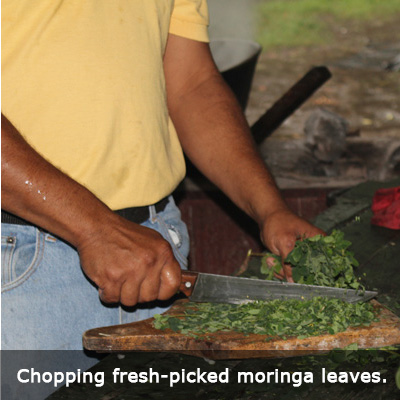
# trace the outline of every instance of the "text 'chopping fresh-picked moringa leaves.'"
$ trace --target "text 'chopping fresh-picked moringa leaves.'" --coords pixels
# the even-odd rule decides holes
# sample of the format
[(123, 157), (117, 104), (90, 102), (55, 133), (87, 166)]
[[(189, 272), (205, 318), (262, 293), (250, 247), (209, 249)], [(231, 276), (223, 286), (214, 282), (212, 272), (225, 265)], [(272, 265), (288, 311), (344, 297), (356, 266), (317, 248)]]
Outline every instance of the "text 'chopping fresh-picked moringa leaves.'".
[[(344, 331), (351, 326), (367, 326), (378, 319), (371, 303), (349, 303), (333, 298), (317, 297), (309, 300), (285, 300), (257, 301), (240, 305), (205, 303), (186, 303), (183, 315), (173, 316), (167, 314), (155, 315), (153, 324), (156, 329), (169, 329), (190, 336), (197, 337), (220, 331), (235, 331), (247, 335), (252, 333), (256, 334), (267, 335), (269, 339), (273, 337), (295, 337), (299, 339), (324, 334), (333, 334)], [(354, 269), (358, 264), (353, 255), (348, 249), (351, 243), (344, 239), (344, 232), (334, 231), (328, 236), (318, 235), (314, 237), (297, 241), (294, 248), (285, 261), (292, 266), (293, 279), (298, 283), (364, 290), (354, 273)], [(279, 257), (269, 253), (262, 256), (261, 273), (265, 275), (267, 279), (273, 279), (275, 273), (279, 272), (282, 267)], [(275, 266), (271, 268), (266, 262), (269, 257), (275, 258)]]

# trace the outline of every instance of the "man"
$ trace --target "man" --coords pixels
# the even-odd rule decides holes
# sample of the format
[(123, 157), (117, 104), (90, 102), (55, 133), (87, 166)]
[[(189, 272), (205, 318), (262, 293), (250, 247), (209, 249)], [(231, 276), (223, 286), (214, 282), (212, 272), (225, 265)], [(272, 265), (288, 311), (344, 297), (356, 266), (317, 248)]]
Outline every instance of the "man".
[[(271, 251), (285, 258), (299, 237), (316, 235), (319, 230), (289, 211), (254, 145), (247, 123), (234, 97), (223, 81), (212, 60), (207, 42), (207, 8), (204, 0), (125, 0), (67, 1), (41, 0), (37, 2), (5, 0), (2, 5), (3, 29), (2, 206), (5, 223), (2, 229), (2, 327), (2, 346), (6, 349), (80, 349), (81, 334), (85, 329), (141, 319), (155, 313), (149, 302), (167, 300), (176, 293), (180, 280), (180, 269), (186, 267), (187, 233), (170, 195), (184, 176), (183, 151), (202, 172), (259, 224), (262, 240)], [(144, 221), (133, 216), (130, 221), (119, 215), (135, 215), (146, 214)], [(112, 307), (106, 304), (118, 304), (130, 308)]]

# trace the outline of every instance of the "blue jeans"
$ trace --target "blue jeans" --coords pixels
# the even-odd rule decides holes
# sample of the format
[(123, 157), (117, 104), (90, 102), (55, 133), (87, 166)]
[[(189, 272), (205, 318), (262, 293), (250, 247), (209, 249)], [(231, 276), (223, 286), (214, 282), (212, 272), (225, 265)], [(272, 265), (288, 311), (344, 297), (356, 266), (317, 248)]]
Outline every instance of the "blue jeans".
[[(1, 262), (2, 276), (2, 335), (1, 339), (2, 349), (9, 350), (82, 350), (82, 332), (92, 328), (142, 320), (164, 311), (168, 308), (168, 304), (153, 303), (128, 310), (117, 306), (106, 306), (100, 302), (97, 289), (86, 277), (81, 269), (78, 255), (75, 249), (61, 240), (34, 227), (9, 224), (2, 224), (2, 258)], [(171, 244), (176, 258), (183, 269), (187, 269), (187, 257), (189, 250), (189, 239), (186, 226), (181, 219), (180, 212), (171, 196), (170, 201), (161, 213), (156, 214), (154, 207), (150, 205), (150, 218), (142, 225), (157, 230)]]

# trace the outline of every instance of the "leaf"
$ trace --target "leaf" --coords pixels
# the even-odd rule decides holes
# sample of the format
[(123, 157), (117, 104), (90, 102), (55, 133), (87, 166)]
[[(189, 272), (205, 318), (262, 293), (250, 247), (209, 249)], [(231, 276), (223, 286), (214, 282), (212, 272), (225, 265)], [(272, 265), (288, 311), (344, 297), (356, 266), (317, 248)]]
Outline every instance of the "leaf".
[[(308, 300), (275, 300), (266, 302), (260, 301), (239, 305), (202, 303), (198, 304), (187, 303), (185, 307), (184, 318), (165, 315), (155, 315), (153, 326), (157, 329), (171, 329), (192, 337), (197, 337), (219, 331), (233, 331), (240, 332), (246, 335), (252, 333), (264, 335), (268, 337), (286, 337), (295, 336), (302, 338), (329, 333), (334, 334), (345, 330), (350, 326), (368, 325), (377, 320), (373, 307), (370, 303), (347, 303), (335, 298), (328, 299), (319, 297)], [(355, 277), (353, 267), (357, 265), (352, 253), (346, 249), (351, 245), (344, 238), (343, 232), (333, 231), (331, 235), (324, 237), (320, 235), (296, 242), (295, 247), (286, 259), (293, 265), (292, 271), (294, 280), (299, 283), (366, 290)], [(268, 253), (262, 257), (261, 271), (268, 279), (272, 279), (274, 272), (282, 267), (278, 256)], [(276, 261), (275, 266), (271, 269), (266, 262), (267, 257), (273, 257)]]
[(335, 230), (331, 234), (327, 236), (317, 235), (311, 238), (306, 238), (300, 241), (297, 241), (294, 248), (285, 261), (290, 264), (293, 268), (292, 272), (294, 281), (301, 283), (346, 288), (353, 288), (358, 289), (363, 287), (358, 281), (354, 273), (353, 267), (359, 266), (351, 252), (346, 249), (352, 244), (343, 238), (345, 233)]
[(358, 345), (355, 341), (355, 343), (352, 343), (347, 346), (341, 349), (344, 350), (358, 350)]
[[(275, 272), (279, 272), (282, 268), (281, 262), (279, 256), (276, 255), (271, 253), (267, 253), (262, 257), (261, 262), (261, 267), (260, 272), (265, 275), (266, 275), (265, 280), (269, 280), (273, 279), (274, 275)], [(274, 265), (275, 266), (271, 267), (267, 264), (267, 259), (269, 258), (273, 258), (274, 260)]]
[(260, 301), (240, 305), (201, 303), (194, 306), (189, 302), (184, 307), (191, 313), (185, 313), (185, 318), (181, 319), (173, 316), (165, 315), (154, 320), (153, 326), (159, 329), (169, 328), (190, 336), (207, 334), (220, 331), (236, 331), (244, 334), (253, 333), (271, 336), (279, 336), (284, 337), (295, 336), (303, 338), (322, 334), (327, 332), (332, 334), (338, 332), (343, 331), (353, 324), (367, 324), (376, 319), (372, 305), (368, 303), (346, 303), (338, 299), (314, 298), (306, 301), (294, 300), (286, 300)]

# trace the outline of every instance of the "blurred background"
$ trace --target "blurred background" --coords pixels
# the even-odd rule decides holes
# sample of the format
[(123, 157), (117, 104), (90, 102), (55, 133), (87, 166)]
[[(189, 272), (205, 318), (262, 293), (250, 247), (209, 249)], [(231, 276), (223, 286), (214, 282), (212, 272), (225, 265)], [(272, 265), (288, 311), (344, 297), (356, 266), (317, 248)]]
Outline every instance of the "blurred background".
[[(262, 51), (257, 63), (246, 110), (248, 119), (251, 125), (313, 66), (325, 65), (333, 76), (315, 92), (313, 96), (287, 118), (273, 134), (260, 144), (261, 151), (282, 188), (334, 186), (348, 186), (367, 180), (388, 180), (400, 174), (400, 1), (396, 0), (209, 0), (210, 18), (210, 33), (212, 40), (228, 39), (253, 41), (261, 45)], [(324, 132), (317, 132), (326, 123), (333, 125)], [(321, 108), (331, 113), (320, 113)], [(336, 142), (335, 150), (332, 146), (332, 140)], [(304, 131), (308, 120), (308, 132)], [(320, 152), (314, 148), (319, 145)]]
[[(298, 214), (312, 221), (336, 202), (337, 197), (360, 184), (372, 185), (399, 182), (400, 176), (400, 0), (209, 0), (211, 45), (214, 57), (220, 70), (237, 95), (251, 126), (257, 126), (257, 142), (262, 155), (272, 172), (289, 206)], [(189, 165), (189, 174), (183, 185), (184, 189), (180, 207), (192, 237), (190, 264), (192, 269), (229, 274), (236, 270), (246, 255), (248, 249), (262, 250), (257, 226), (228, 201), (221, 193), (196, 173)], [(266, 113), (266, 117), (260, 125), (257, 121)]]

